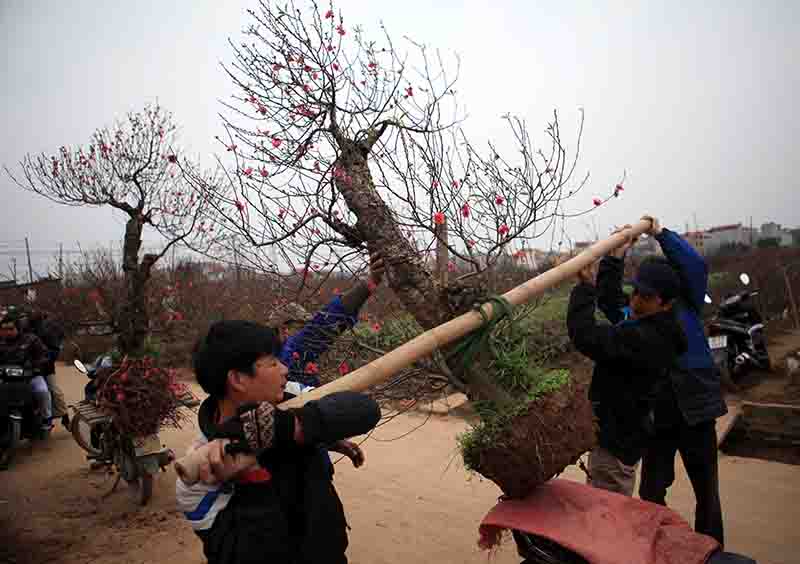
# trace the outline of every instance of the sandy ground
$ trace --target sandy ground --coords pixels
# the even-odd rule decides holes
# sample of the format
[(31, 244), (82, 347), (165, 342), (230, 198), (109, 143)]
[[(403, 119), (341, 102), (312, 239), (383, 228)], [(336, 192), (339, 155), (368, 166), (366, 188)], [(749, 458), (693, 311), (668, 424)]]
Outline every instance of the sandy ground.
[[(0, 474), (0, 562), (27, 563), (150, 563), (191, 564), (204, 562), (199, 542), (174, 506), (174, 474), (171, 469), (158, 477), (152, 503), (139, 509), (123, 484), (110, 498), (101, 499), (114, 480), (101, 472), (90, 472), (82, 451), (63, 428), (59, 427), (48, 442), (23, 448), (11, 470)], [(424, 562), (451, 563), (484, 563), (490, 556), (476, 548), (477, 528), (482, 516), (493, 506), (500, 492), (494, 485), (466, 474), (457, 455), (455, 438), (467, 425), (459, 417), (425, 417), (417, 413), (399, 417), (379, 429), (365, 444), (367, 464), (357, 471), (345, 461), (338, 464), (335, 482), (343, 500), (351, 527), (349, 556), (352, 563), (365, 564)], [(794, 466), (721, 456), (721, 486), (729, 549), (756, 557), (760, 564), (797, 564), (800, 545), (800, 469)], [(693, 507), (692, 491), (678, 462), (678, 480), (670, 494), (670, 503), (691, 522)], [(78, 401), (85, 377), (69, 367), (59, 366), (57, 377), (70, 401)], [(189, 427), (164, 432), (161, 440), (177, 452), (183, 452), (197, 430)], [(520, 562), (510, 542), (491, 555), (491, 561), (501, 564)], [(583, 479), (579, 469), (569, 468), (565, 477)], [(405, 437), (398, 438), (424, 422), (425, 426)]]

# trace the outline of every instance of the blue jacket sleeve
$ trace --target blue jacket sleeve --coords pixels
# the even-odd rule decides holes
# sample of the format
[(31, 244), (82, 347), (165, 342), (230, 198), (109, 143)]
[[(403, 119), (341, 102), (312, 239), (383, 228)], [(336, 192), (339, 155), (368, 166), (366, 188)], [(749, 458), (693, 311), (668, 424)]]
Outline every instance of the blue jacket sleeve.
[(281, 352), (280, 359), (285, 365), (291, 368), (300, 361), (300, 371), (309, 362), (315, 362), (329, 347), (334, 339), (347, 329), (353, 327), (358, 320), (355, 316), (347, 313), (343, 307), (341, 298), (337, 296), (326, 306), (321, 310), (298, 332), (287, 339)]
[(684, 297), (696, 312), (702, 311), (708, 282), (708, 270), (706, 262), (702, 256), (698, 254), (692, 246), (677, 234), (667, 229), (663, 229), (661, 234), (657, 235), (656, 239), (659, 243), (667, 259), (679, 273), (685, 290)]

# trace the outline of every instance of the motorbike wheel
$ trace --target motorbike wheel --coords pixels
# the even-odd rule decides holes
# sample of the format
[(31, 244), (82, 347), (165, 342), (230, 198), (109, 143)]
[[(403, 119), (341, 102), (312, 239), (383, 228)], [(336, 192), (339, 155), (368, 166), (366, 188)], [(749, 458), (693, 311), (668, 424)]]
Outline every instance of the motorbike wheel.
[(526, 559), (520, 564), (589, 564), (584, 558), (577, 554), (552, 541), (533, 534), (520, 532), (515, 530), (512, 533), (518, 548), (518, 554)]
[(70, 432), (78, 445), (93, 457), (101, 457), (102, 451), (99, 445), (95, 447), (92, 440), (92, 427), (84, 417), (78, 412), (76, 412), (70, 423)]
[(18, 445), (21, 439), (21, 420), (9, 417), (8, 441), (5, 447), (0, 448), (0, 470), (6, 470), (12, 462)]

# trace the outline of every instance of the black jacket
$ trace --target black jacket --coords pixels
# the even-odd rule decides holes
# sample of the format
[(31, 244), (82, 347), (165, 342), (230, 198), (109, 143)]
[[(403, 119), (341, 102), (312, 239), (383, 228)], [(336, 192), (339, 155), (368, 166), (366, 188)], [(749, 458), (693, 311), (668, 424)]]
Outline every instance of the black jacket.
[[(333, 471), (325, 450), (317, 444), (299, 446), (293, 441), (287, 420), (294, 413), (275, 410), (276, 445), (258, 456), (259, 463), (269, 474), (269, 479), (247, 483), (234, 483), (230, 485), (233, 495), (225, 508), (219, 513), (210, 529), (196, 532), (203, 542), (205, 555), (210, 564), (279, 563), (283, 564), (346, 563), (347, 527), (343, 507), (332, 482)], [(380, 414), (377, 404), (368, 399), (343, 406), (350, 409), (349, 416), (362, 422), (360, 432), (366, 432), (376, 424)], [(217, 435), (216, 403), (207, 398), (200, 407), (198, 419), (202, 433), (211, 440)]]
[[(579, 284), (573, 290), (569, 304), (567, 322), (570, 338), (579, 351), (596, 362), (589, 391), (599, 426), (598, 443), (625, 463), (632, 465), (640, 459), (652, 430), (652, 402), (660, 386), (667, 382), (669, 370), (679, 355), (686, 351), (686, 340), (682, 329), (673, 313), (660, 313), (634, 321), (625, 321), (614, 326), (596, 322), (595, 312), (598, 290), (589, 284)], [(621, 290), (622, 270), (610, 259), (603, 259), (598, 276), (598, 288), (617, 287)]]

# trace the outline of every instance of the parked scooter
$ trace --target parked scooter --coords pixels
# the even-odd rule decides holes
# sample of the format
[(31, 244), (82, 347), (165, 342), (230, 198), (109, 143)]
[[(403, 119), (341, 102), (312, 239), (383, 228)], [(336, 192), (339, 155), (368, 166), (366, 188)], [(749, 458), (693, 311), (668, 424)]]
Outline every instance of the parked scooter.
[(111, 491), (113, 492), (121, 478), (137, 489), (138, 502), (145, 506), (152, 496), (154, 475), (168, 466), (175, 458), (173, 451), (162, 445), (159, 436), (155, 434), (143, 437), (133, 437), (122, 434), (114, 424), (113, 417), (99, 410), (95, 400), (97, 388), (96, 376), (99, 369), (111, 367), (111, 358), (101, 356), (87, 368), (79, 359), (74, 361), (75, 368), (90, 378), (85, 390), (86, 399), (71, 407), (75, 411), (69, 428), (74, 439), (88, 453), (87, 460), (93, 461), (93, 466), (113, 466), (119, 476)]
[[(763, 319), (755, 307), (754, 299), (758, 294), (758, 290), (745, 290), (724, 299), (719, 305), (718, 312), (709, 325), (709, 345), (716, 364), (720, 371), (723, 381), (730, 380), (735, 383), (750, 370), (754, 368), (768, 371), (771, 367), (764, 332)], [(744, 286), (749, 286), (750, 276), (744, 273), (740, 275), (740, 280)], [(707, 294), (705, 303), (713, 303)]]

